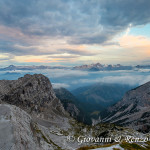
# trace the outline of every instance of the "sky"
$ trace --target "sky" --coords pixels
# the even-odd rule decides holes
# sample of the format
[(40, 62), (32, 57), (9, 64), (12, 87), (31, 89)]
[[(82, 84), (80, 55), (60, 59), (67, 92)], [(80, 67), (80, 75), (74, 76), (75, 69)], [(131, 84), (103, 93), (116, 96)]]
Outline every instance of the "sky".
[(5, 66), (13, 64), (16, 65), (60, 65), (71, 66), (85, 64), (89, 64), (99, 62), (103, 64), (124, 64), (122, 65), (150, 64), (150, 0), (73, 0), (12, 0), (0, 0), (0, 66)]

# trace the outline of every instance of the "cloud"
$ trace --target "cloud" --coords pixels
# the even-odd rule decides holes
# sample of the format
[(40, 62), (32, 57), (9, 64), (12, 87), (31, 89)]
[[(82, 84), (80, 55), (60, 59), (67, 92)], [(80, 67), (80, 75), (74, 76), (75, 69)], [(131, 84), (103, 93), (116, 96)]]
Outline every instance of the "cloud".
[(66, 78), (70, 78), (69, 77), (71, 78), (80, 77), (88, 76), (88, 72), (84, 71), (77, 70), (63, 69), (50, 69), (48, 70), (47, 70), (49, 74), (48, 76), (51, 78), (61, 78), (59, 77), (64, 78), (62, 77)]
[(136, 0), (136, 2), (133, 0), (100, 0), (102, 1), (96, 0), (93, 3), (93, 0), (76, 1), (70, 0), (71, 1), (57, 0), (51, 0), (53, 1), (45, 0), (44, 2), (41, 0), (24, 0), (21, 2), (17, 0), (13, 1), (9, 0), (1, 1), (0, 2), (0, 23), (6, 26), (20, 29), (24, 34), (40, 36), (47, 36), (54, 37), (58, 36), (62, 37), (67, 36), (71, 36), (73, 41), (77, 43), (92, 43), (103, 43), (111, 38), (115, 34), (127, 28), (131, 24), (133, 25), (131, 26), (142, 25), (150, 22), (150, 10), (149, 8), (150, 2), (146, 0)]
[(32, 36), (26, 35), (19, 30), (13, 29), (9, 27), (0, 26), (0, 52), (5, 53), (7, 52), (17, 56), (26, 55), (51, 55), (58, 54), (60, 55), (65, 53), (73, 55), (77, 57), (82, 56), (89, 56), (94, 55), (97, 53), (91, 51), (85, 46), (79, 45), (81, 46), (75, 45), (68, 45), (64, 39), (56, 39), (54, 36), (53, 38), (42, 36), (43, 37)]
[(87, 50), (82, 49), (84, 50), (79, 49), (81, 50), (75, 49), (59, 49), (58, 52), (63, 53), (76, 54), (76, 55), (87, 56), (95, 55), (97, 53)]
[(67, 59), (65, 58), (70, 59), (80, 57), (77, 55), (50, 55), (52, 56), (48, 56), (48, 58), (54, 58)]
[(128, 60), (131, 58), (131, 59), (135, 59), (140, 62), (143, 62), (144, 60), (148, 60), (148, 59), (150, 56), (150, 39), (146, 37), (142, 36), (124, 35), (126, 36), (121, 37), (119, 40), (120, 47), (120, 51), (124, 52), (124, 54), (129, 55)]
[[(102, 12), (103, 15), (101, 17), (101, 22), (108, 27), (109, 26), (116, 26), (121, 28), (126, 27), (130, 25), (134, 26), (138, 25), (142, 25), (147, 23), (150, 22), (150, 18), (147, 13), (150, 12), (149, 8), (150, 2), (150, 1), (144, 0), (140, 1), (142, 0), (133, 1), (135, 0), (125, 0), (127, 1), (119, 0), (113, 0), (115, 1), (107, 0), (103, 0), (103, 1), (101, 4), (104, 9)], [(110, 12), (112, 13), (109, 13)]]
[(52, 83), (53, 88), (56, 89), (63, 87), (64, 88), (69, 88), (70, 86), (68, 84), (64, 83)]
[(137, 71), (132, 70), (130, 71), (104, 71), (92, 72), (76, 70), (66, 69), (49, 69), (47, 70), (39, 70), (39, 72), (36, 71), (36, 73), (41, 73), (45, 75), (50, 79), (52, 83), (56, 83), (57, 84), (53, 86), (56, 88), (63, 87), (70, 89), (74, 89), (78, 87), (90, 85), (97, 83), (101, 83), (120, 84), (125, 84), (137, 87), (135, 86), (141, 85), (150, 81), (149, 69), (145, 69)]
[(150, 1), (146, 0), (93, 0), (86, 0), (82, 1), (78, 0), (43, 0), (22, 0), (23, 1), (15, 0), (0, 0), (0, 31), (1, 35), (0, 52), (5, 53), (7, 52), (16, 55), (45, 55), (56, 54), (64, 52), (71, 54), (81, 55), (89, 56), (94, 54), (87, 49), (81, 50), (74, 46), (78, 45), (82, 45), (97, 44), (102, 45), (119, 44), (111, 41), (115, 36), (123, 31), (127, 30), (130, 26), (134, 27), (140, 25), (144, 25), (150, 23), (150, 11), (149, 7), (150, 5)]
[(110, 83), (116, 83), (123, 84), (134, 85), (138, 85), (136, 84), (140, 85), (140, 83), (142, 83), (144, 76), (137, 75), (133, 76), (129, 75), (131, 76), (128, 75), (126, 76), (117, 76), (113, 77), (115, 76), (110, 76), (102, 78), (101, 81), (101, 82)]
[(6, 53), (4, 54), (0, 54), (0, 61), (1, 61), (4, 62), (2, 61), (12, 60), (14, 57), (11, 55)]
[[(133, 86), (141, 85), (145, 83), (150, 81), (150, 75), (143, 75), (145, 74), (139, 75), (138, 72), (135, 72), (131, 74), (129, 73), (123, 73), (125, 72), (121, 73), (121, 74), (117, 76), (116, 74), (115, 76), (109, 75), (111, 76), (106, 76), (99, 78), (98, 77), (94, 79), (80, 79), (77, 81), (73, 81), (72, 84), (92, 84), (100, 82), (103, 83), (112, 83), (117, 84), (115, 83), (120, 84), (127, 84)], [(146, 71), (149, 72), (149, 70)], [(142, 73), (142, 70), (141, 71)]]
[(130, 48), (135, 47), (150, 47), (150, 39), (147, 38), (143, 36), (136, 36), (130, 35), (126, 35), (122, 37), (121, 37), (119, 42), (120, 44), (120, 46), (127, 48), (132, 47)]

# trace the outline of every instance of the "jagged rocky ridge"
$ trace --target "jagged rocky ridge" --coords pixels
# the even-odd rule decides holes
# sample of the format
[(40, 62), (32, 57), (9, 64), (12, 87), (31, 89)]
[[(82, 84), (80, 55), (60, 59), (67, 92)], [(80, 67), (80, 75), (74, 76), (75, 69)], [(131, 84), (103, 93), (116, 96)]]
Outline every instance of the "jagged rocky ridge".
[(146, 132), (150, 132), (150, 82), (149, 82), (145, 84), (127, 92), (123, 98), (123, 99), (113, 106), (109, 108), (108, 109), (108, 110), (104, 112), (102, 116), (103, 118), (103, 122), (105, 122), (116, 123), (116, 124), (129, 127), (139, 131)]
[(40, 74), (41, 75), (25, 75), (24, 77), (17, 80), (11, 81), (4, 80), (0, 81), (0, 140), (0, 149), (23, 150), (62, 150), (60, 149), (69, 150), (74, 150), (82, 146), (92, 144), (94, 143), (84, 143), (79, 145), (76, 140), (73, 142), (68, 142), (67, 139), (68, 136), (73, 136), (76, 138), (80, 136), (97, 137), (106, 136), (113, 137), (112, 140), (116, 136), (124, 136), (128, 135), (145, 136), (140, 133), (130, 129), (124, 128), (109, 124), (99, 124), (92, 127), (78, 122), (70, 117), (68, 113), (64, 109), (59, 99), (55, 95), (50, 82), (48, 78)]

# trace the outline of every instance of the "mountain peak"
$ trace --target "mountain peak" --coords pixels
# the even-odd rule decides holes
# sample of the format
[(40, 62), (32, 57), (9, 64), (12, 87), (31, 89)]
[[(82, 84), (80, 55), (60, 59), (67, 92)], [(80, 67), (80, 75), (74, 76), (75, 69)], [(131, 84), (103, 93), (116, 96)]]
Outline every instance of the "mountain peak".
[(11, 68), (12, 67), (16, 67), (13, 65), (9, 65), (11, 66), (7, 66)]
[(16, 67), (17, 66), (11, 65), (5, 68), (8, 68), (6, 69), (14, 70)]
[[(62, 105), (58, 99), (56, 97), (51, 84), (48, 78), (41, 74), (37, 74), (31, 75), (27, 74), (23, 77), (22, 77), (17, 80), (0, 80), (0, 98), (2, 102), (12, 104), (17, 106), (21, 108), (30, 113), (41, 113), (43, 112), (49, 107), (51, 111), (54, 111), (59, 113), (60, 114), (65, 114), (65, 112)], [(58, 108), (59, 110), (53, 110), (56, 108), (57, 109)]]

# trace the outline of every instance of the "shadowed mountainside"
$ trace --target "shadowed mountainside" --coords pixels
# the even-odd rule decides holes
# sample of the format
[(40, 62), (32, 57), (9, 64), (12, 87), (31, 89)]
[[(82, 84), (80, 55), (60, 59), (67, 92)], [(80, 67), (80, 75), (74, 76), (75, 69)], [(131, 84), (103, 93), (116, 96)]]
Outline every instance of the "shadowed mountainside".
[(107, 110), (102, 113), (103, 122), (107, 122), (114, 123), (120, 125), (129, 127), (139, 131), (145, 132), (149, 132), (150, 130), (150, 82), (147, 83), (129, 91), (125, 94), (122, 100), (117, 103), (113, 106), (108, 108)]
[(74, 96), (75, 94), (75, 96), (78, 100), (79, 101), (83, 111), (86, 115), (86, 123), (90, 124), (92, 123), (92, 119), (99, 119), (100, 113), (106, 108), (113, 104), (122, 99), (123, 95), (129, 90), (133, 88), (132, 87), (128, 85), (114, 84), (100, 83), (95, 84), (90, 86), (81, 87), (76, 89), (72, 91), (71, 91)]

